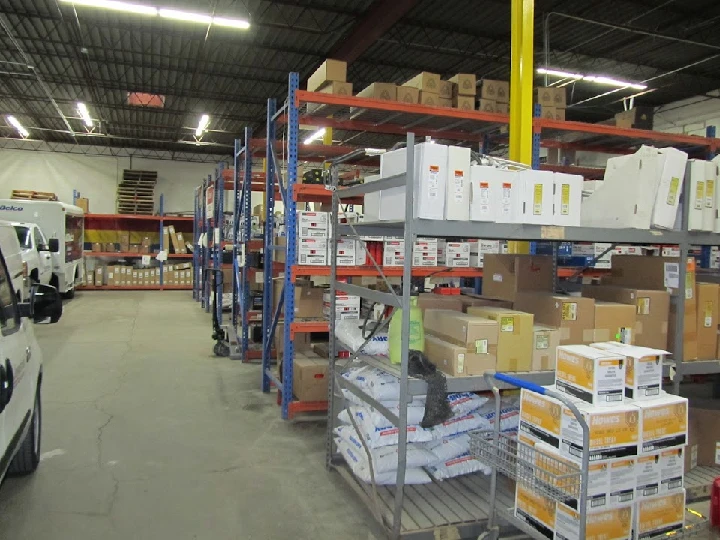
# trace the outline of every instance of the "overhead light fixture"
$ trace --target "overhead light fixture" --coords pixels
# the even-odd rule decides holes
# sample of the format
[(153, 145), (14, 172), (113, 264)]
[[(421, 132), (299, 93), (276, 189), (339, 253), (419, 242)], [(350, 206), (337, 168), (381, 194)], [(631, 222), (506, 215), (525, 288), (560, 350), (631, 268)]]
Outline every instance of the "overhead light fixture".
[(91, 128), (93, 127), (93, 121), (90, 115), (89, 111), (87, 107), (84, 103), (80, 102), (77, 105), (77, 110), (83, 121), (86, 127)]
[(248, 20), (223, 17), (217, 17), (207, 14), (202, 14), (161, 7), (150, 6), (114, 0), (59, 0), (62, 2), (79, 6), (93, 7), (151, 16), (158, 16), (163, 18), (201, 24), (240, 29), (250, 29), (250, 24)]
[(23, 138), (27, 138), (29, 136), (29, 132), (25, 129), (15, 117), (11, 115), (9, 115), (6, 117), (9, 124), (16, 129)]
[(562, 70), (543, 68), (539, 68), (535, 71), (539, 74), (554, 76), (562, 78), (568, 78), (621, 88), (630, 88), (638, 90), (646, 90), (648, 85), (621, 80), (610, 77), (599, 75), (585, 75)]
[(324, 128), (322, 128), (317, 131), (304, 140), (304, 145), (308, 145), (317, 140), (322, 138), (327, 130)]
[(200, 138), (206, 130), (209, 124), (210, 118), (208, 114), (203, 114), (200, 119), (198, 126), (195, 132), (195, 137)]

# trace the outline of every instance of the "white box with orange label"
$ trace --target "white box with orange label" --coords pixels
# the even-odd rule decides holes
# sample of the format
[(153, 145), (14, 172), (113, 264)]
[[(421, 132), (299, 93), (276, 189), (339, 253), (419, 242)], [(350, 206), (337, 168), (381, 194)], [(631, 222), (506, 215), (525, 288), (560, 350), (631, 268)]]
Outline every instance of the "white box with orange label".
[(557, 389), (573, 398), (581, 400), (595, 406), (613, 406), (623, 402), (625, 382), (625, 355), (602, 350), (584, 345), (565, 345), (558, 347), (556, 365), (556, 383)]
[(685, 523), (685, 489), (678, 492), (660, 495), (653, 497), (639, 500), (636, 504), (634, 528), (636, 539), (641, 540), (665, 535), (669, 533), (682, 531)]
[(551, 397), (522, 389), (520, 399), (520, 413), (518, 435), (520, 441), (531, 446), (541, 442), (557, 449), (560, 448), (561, 425), (563, 405), (561, 401)]
[(636, 402), (632, 405), (639, 410), (641, 427), (640, 434), (640, 454), (649, 454), (672, 448), (685, 446), (687, 442), (688, 418), (688, 399), (662, 392), (658, 399)]
[(445, 220), (469, 221), (469, 214), (471, 190), (470, 171), (471, 149), (467, 147), (448, 146), (447, 178), (445, 204)]
[(544, 537), (553, 539), (555, 530), (556, 520), (557, 503), (552, 498), (546, 497), (540, 492), (533, 490), (518, 482), (516, 486), (515, 499), (515, 517), (537, 532)]
[(624, 354), (626, 358), (625, 371), (625, 398), (637, 401), (652, 400), (660, 396), (662, 385), (662, 379), (663, 359), (668, 352), (657, 349), (635, 346), (614, 342), (592, 343), (591, 347), (607, 351), (612, 351)]
[[(589, 510), (583, 514), (562, 503), (558, 503), (555, 520), (555, 539), (562, 540), (625, 540), (632, 538), (635, 508), (633, 504), (627, 504), (612, 508), (604, 508)], [(586, 529), (583, 537), (580, 533), (581, 520), (584, 516), (586, 523)]]
[(328, 240), (319, 238), (298, 238), (297, 249), (297, 261), (299, 265), (317, 265), (324, 266), (328, 264)]
[(684, 447), (679, 447), (641, 456), (637, 458), (636, 483), (636, 499), (646, 498), (679, 491), (683, 489), (684, 477)]

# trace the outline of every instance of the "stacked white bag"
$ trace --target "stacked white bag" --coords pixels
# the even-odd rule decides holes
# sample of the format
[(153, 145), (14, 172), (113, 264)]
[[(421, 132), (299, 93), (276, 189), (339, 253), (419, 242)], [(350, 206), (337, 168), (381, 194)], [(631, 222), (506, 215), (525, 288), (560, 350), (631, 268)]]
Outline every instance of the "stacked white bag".
[[(488, 403), (488, 399), (472, 393), (453, 393), (446, 398), (454, 414), (450, 419), (431, 428), (420, 427), (425, 411), (426, 396), (414, 396), (407, 409), (407, 421), (406, 484), (426, 483), (431, 481), (428, 472), (436, 481), (474, 472), (489, 474), (490, 469), (470, 454), (468, 431), (493, 430), (495, 413), (494, 403)], [(399, 456), (398, 447), (399, 429), (378, 411), (366, 404), (351, 392), (342, 391), (350, 405), (338, 415), (341, 425), (334, 430), (339, 451), (358, 478), (366, 482), (372, 482), (368, 460), (368, 450), (371, 457), (376, 484), (395, 484)], [(399, 416), (399, 379), (372, 366), (349, 369), (343, 376), (347, 382), (354, 385), (389, 409), (392, 413)], [(518, 409), (512, 410), (504, 404), (501, 414), (501, 428), (505, 431), (516, 429)]]

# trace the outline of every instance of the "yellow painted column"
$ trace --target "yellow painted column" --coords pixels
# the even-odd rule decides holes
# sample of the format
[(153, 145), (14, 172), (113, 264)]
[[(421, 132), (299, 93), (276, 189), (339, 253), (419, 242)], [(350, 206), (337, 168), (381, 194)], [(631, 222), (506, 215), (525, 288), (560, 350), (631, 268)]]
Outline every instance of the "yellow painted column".
[(332, 145), (333, 132), (333, 128), (331, 127), (326, 127), (325, 130), (323, 137), (323, 145)]

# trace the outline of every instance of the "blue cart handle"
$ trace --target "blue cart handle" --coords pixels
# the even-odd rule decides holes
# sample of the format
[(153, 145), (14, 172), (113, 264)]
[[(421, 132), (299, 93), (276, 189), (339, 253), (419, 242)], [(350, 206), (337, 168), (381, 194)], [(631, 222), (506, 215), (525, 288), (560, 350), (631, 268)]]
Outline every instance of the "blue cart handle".
[(495, 373), (494, 376), (496, 379), (507, 383), (517, 387), (526, 389), (545, 396), (546, 388), (535, 383), (527, 381), (517, 378), (501, 373)]

